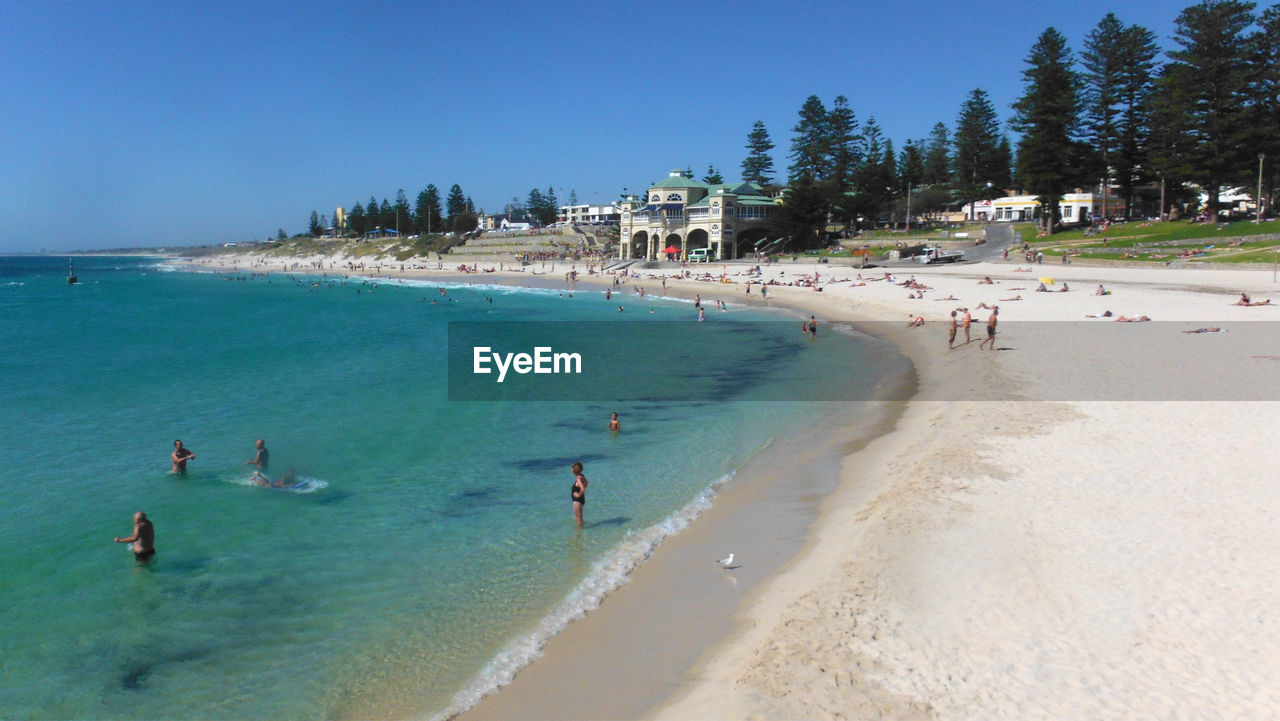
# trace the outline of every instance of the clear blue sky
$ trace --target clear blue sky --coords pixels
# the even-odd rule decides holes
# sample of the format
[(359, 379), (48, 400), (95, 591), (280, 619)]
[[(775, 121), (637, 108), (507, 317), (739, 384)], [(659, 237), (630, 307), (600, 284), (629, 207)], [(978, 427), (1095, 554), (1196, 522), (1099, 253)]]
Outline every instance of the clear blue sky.
[(1020, 91), (1023, 62), (1037, 35), (1050, 25), (1060, 29), (1078, 53), (1085, 35), (1109, 11), (1153, 30), (1167, 50), (1176, 16), (1189, 2), (1082, 0), (1038, 6), (1022, 2), (774, 2), (610, 4), (498, 2), (428, 3), (234, 2), (10, 2), (0, 8), (0, 185), (5, 216), (0, 225), (0, 252), (219, 243), (304, 231), (309, 215), (406, 192), (411, 201), (430, 182), (445, 192), (455, 182), (489, 213), (534, 188), (554, 187), (563, 203), (574, 189), (580, 202), (607, 201), (661, 178), (674, 166), (691, 166), (700, 177), (712, 163), (731, 181), (739, 178), (746, 136), (755, 120), (764, 121), (775, 143), (774, 164), (784, 175), (792, 127), (806, 96), (848, 96), (860, 122), (873, 115), (899, 148), (905, 139), (923, 137), (939, 120), (951, 127), (969, 90), (986, 88), (1004, 118)]

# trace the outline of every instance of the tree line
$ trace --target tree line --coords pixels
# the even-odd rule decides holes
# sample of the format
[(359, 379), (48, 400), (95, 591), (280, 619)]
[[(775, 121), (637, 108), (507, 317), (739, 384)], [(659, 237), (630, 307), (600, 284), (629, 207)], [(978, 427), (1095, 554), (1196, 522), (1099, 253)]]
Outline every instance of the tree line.
[[(411, 207), (403, 189), (398, 190), (393, 204), (384, 197), (380, 203), (376, 196), (370, 196), (367, 204), (356, 202), (346, 212), (346, 228), (338, 228), (338, 219), (312, 211), (308, 223), (308, 234), (319, 237), (332, 228), (338, 235), (362, 236), (379, 229), (396, 230), (402, 234), (435, 234), (453, 231), (466, 232), (476, 228), (477, 210), (471, 198), (465, 195), (458, 184), (453, 185), (443, 203), (438, 187), (429, 183), (417, 196), (415, 203)], [(284, 230), (279, 230), (278, 237), (284, 238)]]
[[(1172, 46), (1163, 62), (1154, 32), (1108, 13), (1087, 35), (1077, 58), (1061, 33), (1051, 26), (1039, 36), (1024, 61), (1021, 96), (1013, 105), (1008, 127), (1018, 137), (1012, 144), (985, 89), (970, 91), (952, 127), (937, 122), (927, 138), (908, 139), (898, 151), (873, 116), (860, 123), (846, 96), (837, 96), (829, 108), (814, 94), (801, 106), (787, 157), (786, 202), (773, 221), (776, 230), (804, 248), (817, 246), (830, 218), (850, 229), (905, 215), (908, 201), (914, 216), (999, 196), (1016, 187), (1041, 198), (1041, 222), (1051, 233), (1056, 227), (1061, 196), (1077, 187), (1115, 186), (1126, 208), (1133, 209), (1140, 190), (1159, 187), (1159, 213), (1177, 205), (1193, 208), (1201, 189), (1208, 194), (1208, 212), (1218, 210), (1220, 192), (1233, 187), (1253, 188), (1261, 172), (1262, 196), (1275, 186), (1280, 155), (1280, 4), (1259, 13), (1254, 3), (1231, 0), (1206, 0), (1186, 8), (1177, 16)], [(747, 137), (747, 155), (741, 165), (744, 180), (777, 189), (772, 151), (775, 147), (763, 122), (757, 120)]]
[[(331, 230), (340, 235), (361, 236), (379, 229), (396, 230), (402, 234), (437, 234), (451, 232), (464, 233), (476, 229), (480, 213), (469, 196), (465, 195), (458, 184), (453, 185), (443, 203), (438, 188), (432, 183), (418, 194), (415, 204), (411, 207), (403, 189), (398, 190), (393, 204), (384, 197), (380, 202), (372, 195), (367, 204), (354, 203), (346, 213), (346, 228), (336, 228), (338, 219), (312, 210), (307, 225), (307, 234), (318, 238)], [(504, 210), (512, 221), (530, 221), (545, 225), (555, 222), (558, 215), (558, 201), (552, 186), (545, 193), (536, 188), (531, 190), (525, 203), (514, 197)], [(576, 204), (576, 191), (570, 195), (570, 204)], [(281, 228), (276, 235), (281, 239), (288, 237)]]

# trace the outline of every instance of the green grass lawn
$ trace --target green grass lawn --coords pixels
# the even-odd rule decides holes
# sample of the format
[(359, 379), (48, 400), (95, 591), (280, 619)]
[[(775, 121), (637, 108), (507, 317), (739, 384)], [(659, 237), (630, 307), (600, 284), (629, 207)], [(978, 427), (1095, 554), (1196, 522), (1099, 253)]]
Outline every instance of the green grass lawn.
[(1092, 244), (1106, 237), (1111, 245), (1132, 245), (1136, 243), (1151, 243), (1177, 240), (1206, 239), (1229, 237), (1280, 233), (1280, 221), (1267, 221), (1260, 224), (1245, 220), (1219, 226), (1214, 224), (1196, 224), (1185, 221), (1142, 223), (1133, 222), (1113, 225), (1101, 236), (1086, 236), (1084, 229), (1072, 230), (1058, 233), (1049, 238), (1040, 238), (1032, 241), (1038, 243), (1054, 243), (1086, 241)]
[[(1067, 248), (1083, 251), (1081, 258), (1168, 262), (1174, 260), (1186, 260), (1190, 262), (1219, 262), (1242, 263), (1269, 262), (1270, 249), (1280, 248), (1280, 240), (1249, 240), (1234, 246), (1221, 242), (1227, 239), (1270, 234), (1280, 234), (1280, 221), (1269, 221), (1259, 224), (1248, 221), (1239, 221), (1220, 226), (1213, 224), (1195, 224), (1183, 221), (1161, 223), (1125, 223), (1111, 226), (1104, 235), (1086, 237), (1083, 229), (1059, 233), (1049, 238), (1036, 238), (1030, 241), (1035, 248), (1049, 256), (1060, 257)], [(1189, 258), (1178, 258), (1177, 252), (1198, 247), (1206, 248), (1204, 254)]]

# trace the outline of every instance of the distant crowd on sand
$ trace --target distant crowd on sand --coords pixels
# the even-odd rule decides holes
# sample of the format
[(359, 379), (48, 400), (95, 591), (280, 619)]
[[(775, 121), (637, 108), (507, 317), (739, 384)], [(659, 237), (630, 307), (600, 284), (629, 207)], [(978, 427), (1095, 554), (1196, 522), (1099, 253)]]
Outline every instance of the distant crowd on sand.
[[(970, 334), (972, 321), (972, 315), (968, 307), (958, 307), (951, 311), (948, 327), (948, 349), (957, 348), (956, 340), (959, 330), (963, 328), (965, 337), (964, 346), (971, 342)], [(989, 346), (994, 351), (999, 312), (999, 306), (980, 303), (975, 307), (990, 310), (986, 325), (987, 338), (979, 344), (979, 349)], [(924, 298), (924, 292), (933, 289), (928, 286), (921, 284), (913, 278), (898, 283), (887, 271), (884, 278), (874, 278), (869, 280), (886, 280), (909, 289), (908, 300), (919, 300)], [(1152, 320), (1148, 315), (1142, 314), (1133, 316), (1117, 315), (1108, 310), (1098, 315), (1089, 314), (1085, 318), (1104, 318), (1120, 322), (1148, 322)], [(1254, 302), (1247, 293), (1242, 292), (1239, 299), (1232, 305), (1251, 307), (1273, 305), (1270, 299)], [(927, 324), (923, 314), (910, 314), (908, 322), (908, 328), (918, 328)], [(1183, 333), (1216, 333), (1225, 331), (1217, 326), (1187, 331)], [(1043, 278), (1036, 289), (1037, 292), (1050, 292), (1046, 285), (1055, 283), (1052, 278)], [(1110, 296), (1113, 292), (1099, 283), (1093, 296)], [(1000, 299), (1000, 302), (1015, 302), (1023, 300), (1020, 294)], [(998, 283), (989, 276), (985, 276), (978, 285), (994, 285)], [(1064, 281), (1056, 292), (1070, 292), (1069, 285)], [(939, 301), (955, 301), (960, 299), (951, 296), (933, 299)], [(1024, 287), (1016, 287), (1009, 290), (1024, 290)]]

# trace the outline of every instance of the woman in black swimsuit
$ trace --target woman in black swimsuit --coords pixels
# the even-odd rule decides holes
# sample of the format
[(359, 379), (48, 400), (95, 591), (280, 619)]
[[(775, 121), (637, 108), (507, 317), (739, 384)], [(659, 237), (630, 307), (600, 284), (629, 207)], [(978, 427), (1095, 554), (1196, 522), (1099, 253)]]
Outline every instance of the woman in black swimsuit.
[(579, 462), (575, 462), (570, 468), (575, 475), (575, 480), (571, 489), (571, 498), (573, 505), (573, 512), (578, 527), (582, 528), (584, 524), (583, 517), (583, 509), (585, 505), (585, 490), (589, 482), (583, 474), (583, 465)]

